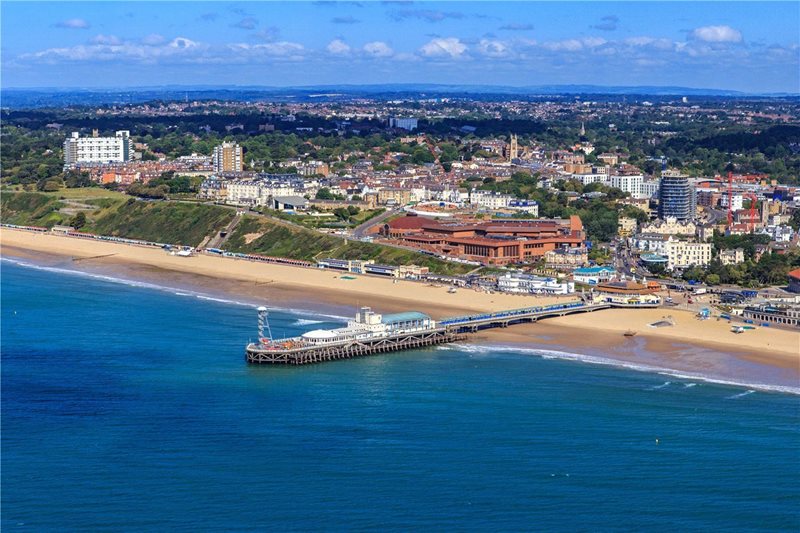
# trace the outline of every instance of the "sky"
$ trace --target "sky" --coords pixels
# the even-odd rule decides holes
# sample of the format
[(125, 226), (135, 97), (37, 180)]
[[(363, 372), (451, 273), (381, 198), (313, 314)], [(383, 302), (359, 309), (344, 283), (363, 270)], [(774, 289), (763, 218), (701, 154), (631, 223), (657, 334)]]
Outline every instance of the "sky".
[(1, 2), (0, 42), (2, 87), (118, 87), (167, 85), (240, 85), (285, 86), (341, 84), (420, 83), (527, 86), (561, 84), (682, 86), (760, 92), (800, 92), (800, 2), (403, 2), (65, 2)]

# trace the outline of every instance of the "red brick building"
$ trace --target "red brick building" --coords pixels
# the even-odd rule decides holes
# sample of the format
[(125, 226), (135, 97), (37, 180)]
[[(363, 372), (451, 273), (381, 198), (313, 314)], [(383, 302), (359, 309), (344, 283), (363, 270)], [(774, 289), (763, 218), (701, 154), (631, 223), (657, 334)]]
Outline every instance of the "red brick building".
[(391, 221), (384, 225), (381, 233), (386, 237), (399, 240), (404, 245), (488, 264), (498, 265), (536, 261), (549, 251), (564, 247), (574, 248), (581, 247), (585, 239), (585, 234), (579, 217), (573, 216), (568, 220), (496, 220), (469, 222), (435, 220), (417, 216), (405, 216)]

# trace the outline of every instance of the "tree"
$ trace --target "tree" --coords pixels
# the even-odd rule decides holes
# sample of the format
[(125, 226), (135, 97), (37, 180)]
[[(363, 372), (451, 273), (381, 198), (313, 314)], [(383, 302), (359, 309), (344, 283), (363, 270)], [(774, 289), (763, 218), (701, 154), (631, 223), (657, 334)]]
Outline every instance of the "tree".
[(79, 211), (71, 218), (70, 225), (76, 229), (80, 229), (85, 226), (87, 221), (85, 213), (83, 211)]
[(328, 188), (320, 188), (317, 192), (315, 198), (321, 200), (331, 200), (335, 198)]

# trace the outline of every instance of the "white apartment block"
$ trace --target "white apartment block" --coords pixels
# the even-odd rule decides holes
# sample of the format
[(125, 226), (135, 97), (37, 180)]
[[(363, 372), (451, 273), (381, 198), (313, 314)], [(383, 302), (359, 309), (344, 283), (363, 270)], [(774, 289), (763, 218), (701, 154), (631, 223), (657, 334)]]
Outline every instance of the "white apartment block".
[[(734, 211), (742, 210), (744, 203), (744, 196), (739, 194), (733, 194), (730, 199), (731, 209)], [(727, 194), (723, 194), (720, 199), (720, 203), (721, 207), (726, 208), (728, 207), (728, 198)]]
[(469, 200), (470, 204), (481, 208), (492, 209), (499, 209), (508, 207), (515, 197), (490, 191), (481, 191), (473, 189), (470, 193)]
[(710, 264), (712, 252), (712, 243), (691, 242), (678, 240), (670, 236), (666, 244), (666, 254), (663, 254), (668, 258), (667, 268), (671, 270), (675, 268), (685, 268), (693, 266), (706, 266)]
[(289, 196), (302, 195), (305, 191), (297, 191), (294, 186), (283, 183), (277, 183), (260, 180), (235, 180), (227, 183), (227, 203), (238, 205), (270, 205), (273, 197), (285, 197)]
[(261, 183), (255, 180), (234, 180), (227, 183), (227, 203), (238, 205), (257, 205), (261, 196)]
[(665, 235), (660, 234), (640, 233), (634, 240), (634, 246), (640, 251), (645, 252), (649, 252), (661, 255), (666, 257), (666, 247), (670, 237)]
[(101, 163), (112, 163), (125, 162), (130, 160), (133, 153), (129, 130), (116, 131), (114, 137), (103, 137), (95, 136), (82, 138), (78, 132), (74, 132), (64, 141), (64, 156), (65, 166), (70, 166), (78, 164)]
[(412, 131), (418, 128), (418, 119), (414, 118), (391, 117), (389, 120), (389, 127), (393, 128), (406, 129), (404, 130)]
[(636, 175), (612, 175), (610, 178), (610, 183), (611, 187), (617, 188), (629, 194), (633, 199), (642, 199), (647, 197), (642, 195), (642, 186), (644, 178), (642, 174)]
[(641, 185), (640, 190), (640, 199), (648, 199), (653, 197), (657, 195), (659, 190), (659, 185), (660, 185), (658, 180), (644, 180)]
[(592, 183), (596, 183), (609, 184), (608, 174), (604, 173), (589, 173), (587, 174), (572, 174), (571, 177), (573, 179), (579, 181), (584, 185), (588, 185)]

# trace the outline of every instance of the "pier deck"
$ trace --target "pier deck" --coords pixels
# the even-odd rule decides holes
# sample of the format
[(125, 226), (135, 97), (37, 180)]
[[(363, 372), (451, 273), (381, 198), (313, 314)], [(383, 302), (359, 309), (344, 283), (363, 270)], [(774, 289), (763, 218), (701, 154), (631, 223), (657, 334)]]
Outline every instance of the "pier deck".
[(345, 359), (367, 355), (425, 347), (464, 340), (467, 335), (442, 328), (438, 328), (429, 331), (361, 341), (357, 340), (319, 346), (300, 347), (286, 350), (272, 350), (266, 349), (260, 345), (252, 344), (247, 347), (247, 362), (258, 364), (281, 364), (298, 365)]
[(284, 341), (275, 341), (263, 340), (259, 343), (248, 344), (246, 351), (247, 362), (255, 364), (275, 364), (302, 365), (396, 351), (419, 348), (465, 340), (470, 333), (492, 328), (504, 328), (514, 324), (529, 323), (548, 318), (578, 313), (584, 313), (617, 307), (655, 307), (655, 305), (630, 305), (606, 302), (590, 303), (577, 301), (498, 312), (460, 316), (441, 320), (431, 329), (401, 332), (396, 334), (362, 339), (352, 338), (318, 344), (301, 341), (297, 338)]
[(543, 319), (571, 314), (591, 312), (612, 307), (613, 305), (609, 303), (587, 304), (583, 302), (570, 302), (570, 303), (541, 306), (498, 312), (448, 318), (440, 321), (439, 325), (451, 331), (462, 332), (474, 332), (479, 330), (499, 327), (504, 328), (510, 325), (536, 321)]

